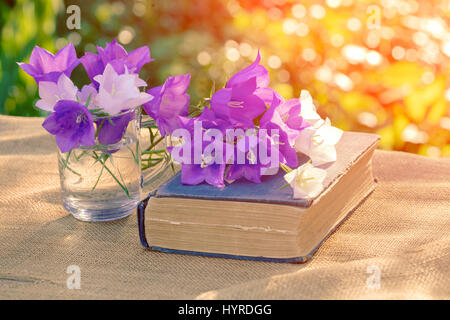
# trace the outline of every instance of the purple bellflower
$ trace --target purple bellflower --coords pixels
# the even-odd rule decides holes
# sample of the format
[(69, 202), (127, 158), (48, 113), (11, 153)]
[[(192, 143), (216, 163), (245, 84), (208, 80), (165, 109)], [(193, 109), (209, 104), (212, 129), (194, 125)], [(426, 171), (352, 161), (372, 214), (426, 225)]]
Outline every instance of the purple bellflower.
[(263, 66), (259, 64), (261, 59), (259, 50), (257, 56), (253, 63), (247, 67), (242, 70), (238, 72), (230, 78), (226, 85), (226, 88), (232, 88), (240, 83), (244, 82), (249, 79), (255, 77), (256, 79), (256, 83), (258, 88), (267, 88), (269, 81), (269, 77), (268, 70)]
[(105, 145), (118, 143), (122, 138), (128, 126), (129, 122), (134, 119), (134, 111), (130, 111), (116, 117), (113, 117), (109, 119), (104, 118), (100, 118), (96, 119), (97, 128), (101, 126), (97, 138), (99, 143)]
[(256, 95), (254, 93), (257, 88), (257, 80), (255, 76), (249, 79), (230, 88), (221, 89), (214, 93), (211, 99), (211, 109), (218, 117), (229, 121), (236, 125), (242, 125), (246, 127), (251, 127), (254, 125), (252, 121), (266, 110), (266, 106), (263, 100)]
[[(264, 164), (263, 165), (258, 157), (258, 136), (246, 136), (242, 138), (246, 141), (243, 144), (244, 148), (241, 149), (239, 142), (235, 144), (234, 149), (234, 162), (235, 163), (231, 164), (226, 176), (226, 180), (230, 182), (244, 178), (255, 183), (261, 183), (261, 172), (262, 168), (268, 167), (270, 163)], [(245, 163), (237, 163), (238, 152), (245, 155)]]
[(205, 164), (201, 165), (195, 164), (182, 164), (181, 179), (182, 184), (189, 185), (196, 185), (205, 182), (211, 185), (218, 187), (224, 187), (224, 178), (225, 164), (215, 164)]
[(162, 86), (154, 87), (147, 91), (148, 94), (154, 97), (152, 100), (142, 105), (148, 115), (155, 119), (162, 136), (172, 132), (175, 129), (179, 127), (178, 118), (179, 116), (184, 117), (188, 116), (190, 96), (186, 92), (190, 82), (190, 74), (184, 74), (171, 77), (168, 77)]
[[(190, 156), (191, 158), (189, 163), (182, 163), (181, 170), (181, 183), (188, 185), (196, 185), (204, 182), (217, 187), (224, 187), (224, 175), (226, 164), (224, 160), (220, 161), (216, 161), (215, 157), (216, 155), (214, 151), (211, 154), (205, 155), (206, 143), (203, 144), (201, 150), (201, 163), (199, 164), (194, 163), (195, 146), (194, 136), (193, 132), (191, 132), (190, 151)], [(225, 150), (224, 142), (220, 142), (222, 145), (222, 149)]]
[(61, 74), (65, 74), (69, 78), (72, 71), (80, 62), (77, 57), (75, 49), (72, 43), (69, 43), (68, 45), (58, 51), (55, 55), (44, 49), (37, 46), (35, 46), (31, 54), (29, 63), (18, 63), (19, 66), (28, 74), (34, 78), (37, 84), (41, 81), (57, 82)]
[(150, 58), (150, 50), (146, 45), (128, 53), (115, 39), (110, 43), (106, 44), (105, 48), (98, 46), (97, 47), (98, 54), (90, 53), (86, 53), (80, 60), (94, 85), (98, 87), (98, 83), (94, 78), (98, 75), (103, 73), (107, 65), (110, 64), (118, 74), (124, 74), (128, 69), (128, 72), (138, 74), (142, 67), (147, 63), (155, 60)]
[(252, 64), (240, 71), (231, 77), (224, 88), (214, 93), (211, 99), (211, 108), (218, 117), (228, 120), (234, 124), (249, 127), (253, 127), (253, 120), (262, 114), (266, 109), (266, 104), (270, 104), (271, 100), (274, 96), (274, 90), (267, 88), (270, 79), (266, 68), (259, 64), (260, 60), (260, 52)]
[(279, 129), (287, 134), (289, 145), (294, 146), (296, 140), (302, 130), (310, 125), (304, 120), (300, 114), (301, 112), (301, 105), (299, 99), (291, 99), (287, 101), (280, 100), (278, 97), (274, 96), (272, 103), (268, 110), (265, 112), (260, 121), (261, 127), (266, 127), (269, 123), (272, 128), (275, 124)]
[[(178, 127), (187, 130), (190, 135), (190, 141), (184, 141), (183, 144), (187, 143), (190, 154), (187, 157), (188, 162), (182, 163), (181, 172), (181, 180), (183, 184), (190, 185), (196, 185), (204, 182), (217, 187), (224, 187), (224, 174), (226, 166), (225, 155), (226, 146), (223, 140), (217, 141), (214, 134), (210, 134), (210, 130), (217, 130), (221, 133), (220, 138), (224, 137), (226, 129), (231, 128), (231, 124), (221, 119), (216, 118), (213, 112), (206, 106), (201, 115), (195, 118), (191, 118), (180, 116), (178, 118)], [(201, 130), (199, 136), (195, 136), (195, 127), (201, 120)], [(199, 155), (201, 158), (199, 162), (195, 162), (196, 147), (200, 150)], [(216, 153), (216, 146), (220, 146), (222, 154)], [(184, 148), (179, 156), (185, 159)], [(214, 144), (214, 150), (209, 149)], [(172, 147), (168, 147), (169, 151), (172, 151)], [(210, 139), (204, 139), (208, 135)], [(223, 157), (218, 159), (215, 157)], [(208, 152), (205, 151), (208, 148)]]
[(56, 142), (61, 152), (64, 153), (76, 148), (80, 146), (80, 145), (89, 146), (95, 145), (95, 130), (92, 116), (88, 109), (76, 101), (64, 100), (59, 100), (54, 107), (54, 111), (47, 117), (42, 125), (48, 132), (56, 136)]
[[(289, 133), (293, 134), (290, 129), (283, 120), (278, 112), (271, 107), (263, 116), (260, 121), (260, 129), (265, 129), (270, 139), (270, 144), (274, 143), (278, 145), (279, 153), (279, 162), (285, 164), (290, 167), (296, 167), (298, 164), (298, 160), (295, 148), (291, 144), (289, 137)], [(273, 130), (277, 130), (278, 133), (272, 134)]]

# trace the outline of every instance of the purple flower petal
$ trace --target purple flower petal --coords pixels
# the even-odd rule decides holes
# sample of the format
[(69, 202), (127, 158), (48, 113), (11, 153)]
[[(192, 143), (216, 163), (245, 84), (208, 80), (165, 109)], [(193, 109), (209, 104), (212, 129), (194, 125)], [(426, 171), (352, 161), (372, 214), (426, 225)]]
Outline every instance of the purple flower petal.
[(234, 100), (238, 99), (241, 97), (246, 96), (254, 92), (257, 88), (256, 77), (251, 78), (240, 83), (239, 83), (233, 87), (232, 88), (232, 93), (231, 98)]
[(46, 50), (37, 46), (33, 50), (30, 57), (30, 64), (22, 63), (17, 64), (27, 73), (33, 77), (38, 84), (41, 81), (46, 81), (57, 82), (57, 81), (62, 73), (66, 74), (66, 76), (70, 77), (72, 71), (80, 62), (77, 58), (75, 49), (72, 43), (70, 43), (60, 50), (54, 55)]
[(119, 44), (118, 44), (116, 39), (114, 39), (111, 43), (107, 43), (105, 47), (106, 48), (103, 48), (99, 46), (97, 46), (97, 50), (99, 55), (105, 66), (112, 61), (118, 59), (126, 59), (128, 55), (126, 50)]
[(130, 69), (133, 67), (135, 68), (134, 73), (139, 73), (139, 72), (144, 65), (150, 62), (154, 61), (154, 59), (151, 59), (150, 55), (150, 51), (148, 47), (144, 46), (130, 52), (126, 60), (127, 61), (127, 65)]
[(50, 133), (56, 135), (56, 142), (59, 148), (63, 153), (71, 150), (81, 145), (91, 146), (95, 144), (95, 133), (92, 116), (86, 107), (75, 101), (65, 100), (59, 100), (54, 108), (54, 112), (49, 115), (43, 123), (43, 127)]
[(72, 43), (69, 43), (68, 45), (59, 50), (55, 56), (54, 62), (55, 62), (59, 69), (54, 71), (63, 71), (66, 75), (69, 78), (73, 70), (80, 62), (78, 58), (77, 57), (76, 51)]
[(253, 127), (253, 120), (260, 115), (266, 110), (266, 106), (264, 100), (254, 94), (257, 89), (257, 77), (252, 77), (238, 83), (232, 87), (219, 90), (212, 95), (211, 102), (211, 108), (217, 116), (222, 119), (227, 120), (237, 125), (239, 124), (248, 127)]
[(57, 71), (55, 67), (53, 62), (54, 60), (54, 55), (45, 49), (38, 47), (40, 46), (35, 46), (35, 47), (32, 52), (30, 58), (30, 65), (34, 66), (36, 71), (43, 74), (48, 73), (53, 71)]
[(157, 86), (159, 87), (154, 87), (148, 90), (147, 93), (153, 96), (154, 98), (150, 101), (144, 104), (143, 103), (143, 108), (149, 116), (155, 119), (158, 117), (159, 109), (159, 107), (161, 103), (161, 99), (162, 93), (161, 95), (161, 90), (163, 86)]
[(261, 183), (261, 166), (259, 165), (246, 165), (245, 167), (244, 176), (246, 179), (252, 182), (257, 183)]
[(49, 114), (47, 117), (44, 121), (42, 125), (50, 134), (55, 135), (59, 132), (61, 128), (56, 119), (56, 113), (52, 112), (54, 113)]
[(181, 180), (182, 184), (191, 185), (196, 185), (202, 183), (205, 179), (203, 174), (204, 174), (203, 170), (200, 165), (188, 164), (182, 164), (181, 176)]
[(102, 61), (98, 55), (93, 53), (87, 52), (86, 52), (84, 56), (80, 58), (80, 60), (88, 75), (91, 81), (98, 87), (98, 84), (94, 79), (95, 76), (103, 73), (105, 67)]
[(257, 88), (254, 93), (257, 96), (264, 101), (265, 104), (272, 105), (278, 105), (284, 102), (284, 98), (277, 92), (274, 90), (270, 88)]
[(102, 126), (98, 134), (97, 138), (100, 143), (105, 145), (118, 143), (122, 139), (130, 121), (134, 119), (134, 112), (129, 112), (125, 114), (117, 117), (112, 117), (111, 120), (114, 124), (111, 123), (108, 119), (104, 118), (100, 118), (96, 120), (97, 126), (100, 126), (103, 121)]
[(202, 169), (205, 171), (205, 180), (208, 184), (213, 185), (217, 187), (223, 187), (224, 185), (224, 176), (225, 164), (212, 164)]
[(233, 180), (238, 180), (243, 178), (252, 182), (257, 183), (261, 183), (261, 165), (259, 164), (233, 164), (228, 171), (227, 178), (225, 179), (235, 181)]
[(240, 164), (235, 164), (231, 165), (227, 173), (226, 179), (229, 180), (233, 180), (231, 181), (237, 180), (243, 177), (244, 175), (245, 166)]
[(266, 106), (264, 102), (260, 98), (255, 95), (249, 95), (242, 98), (241, 99), (243, 107), (242, 110), (234, 110), (230, 112), (231, 117), (237, 121), (237, 122), (242, 119), (244, 113), (244, 117), (250, 120), (250, 127), (253, 123), (253, 119), (260, 115), (266, 110)]
[(98, 46), (97, 47), (98, 54), (91, 53), (87, 53), (80, 59), (89, 77), (96, 87), (98, 87), (98, 83), (94, 80), (95, 76), (103, 73), (107, 65), (110, 64), (119, 75), (125, 73), (125, 66), (131, 74), (132, 73), (137, 74), (145, 64), (154, 60), (150, 58), (150, 52), (147, 46), (141, 47), (129, 53), (114, 39), (111, 43), (106, 44), (105, 48)]
[(144, 109), (157, 123), (161, 133), (163, 135), (170, 133), (178, 127), (178, 117), (180, 116), (184, 117), (189, 115), (189, 104), (190, 96), (186, 93), (190, 80), (190, 74), (186, 74), (167, 78), (163, 86), (154, 87), (146, 92), (154, 97), (150, 102), (143, 104)]
[(224, 88), (217, 91), (212, 95), (211, 100), (211, 109), (215, 114), (218, 118), (224, 119), (226, 120), (230, 118), (230, 109), (228, 105), (228, 104), (231, 100), (232, 94), (232, 89), (231, 89)]
[(230, 88), (253, 77), (256, 77), (256, 83), (259, 88), (264, 88), (268, 86), (269, 82), (269, 76), (268, 71), (266, 68), (259, 64), (260, 60), (261, 60), (259, 50), (257, 56), (253, 63), (247, 67), (237, 73), (231, 77), (227, 83), (226, 88)]
[(56, 138), (56, 142), (61, 152), (64, 153), (76, 148), (79, 146), (79, 141), (78, 141), (71, 136), (57, 135), (56, 134), (55, 140)]

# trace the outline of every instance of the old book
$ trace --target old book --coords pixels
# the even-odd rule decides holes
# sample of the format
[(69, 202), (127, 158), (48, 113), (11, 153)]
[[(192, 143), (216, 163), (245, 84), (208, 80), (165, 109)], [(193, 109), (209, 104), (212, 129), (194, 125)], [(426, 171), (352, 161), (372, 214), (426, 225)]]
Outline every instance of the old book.
[[(263, 183), (259, 184), (243, 181), (237, 181), (223, 188), (219, 188), (204, 184), (193, 186), (181, 185), (180, 174), (175, 175), (138, 206), (138, 220), (141, 243), (147, 248), (164, 252), (280, 262), (306, 262), (326, 239), (373, 190), (376, 185), (372, 174), (371, 159), (380, 138), (376, 135), (363, 133), (345, 132), (337, 146), (337, 161), (321, 167), (327, 170), (327, 177), (324, 182), (324, 190), (314, 199), (293, 199), (291, 188), (280, 189), (285, 183), (283, 178), (284, 172), (280, 172), (276, 175), (263, 177)], [(300, 163), (308, 161), (306, 157), (300, 159)]]

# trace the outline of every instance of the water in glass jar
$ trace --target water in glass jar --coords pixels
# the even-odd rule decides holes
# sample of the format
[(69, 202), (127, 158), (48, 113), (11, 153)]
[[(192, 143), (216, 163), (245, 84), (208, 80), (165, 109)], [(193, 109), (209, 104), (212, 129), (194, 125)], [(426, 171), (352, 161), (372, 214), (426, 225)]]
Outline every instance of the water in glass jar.
[(58, 158), (64, 207), (74, 215), (77, 219), (85, 221), (103, 221), (114, 220), (130, 215), (141, 199), (141, 166), (139, 142), (135, 136), (126, 134), (119, 143), (112, 145), (97, 145), (90, 147), (81, 147), (63, 154), (58, 153)]

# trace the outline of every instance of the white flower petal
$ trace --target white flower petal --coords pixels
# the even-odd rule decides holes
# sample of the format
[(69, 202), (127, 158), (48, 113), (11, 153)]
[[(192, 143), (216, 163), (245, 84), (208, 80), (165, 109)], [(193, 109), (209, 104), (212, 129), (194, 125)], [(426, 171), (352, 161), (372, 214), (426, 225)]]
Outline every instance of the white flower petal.
[(313, 127), (308, 127), (301, 131), (300, 132), (294, 144), (294, 147), (296, 151), (302, 153), (306, 155), (309, 155), (311, 148), (313, 134), (314, 135), (316, 131), (317, 130)]
[(52, 82), (49, 82), (43, 81), (39, 83), (39, 96), (42, 98), (36, 104), (37, 107), (44, 110), (49, 111), (53, 111), (53, 108), (59, 98), (57, 96), (58, 92), (58, 88), (56, 84)]
[(54, 104), (48, 104), (45, 100), (41, 99), (42, 100), (38, 100), (35, 105), (39, 108), (46, 111), (53, 111)]
[(290, 172), (285, 174), (284, 177), (285, 181), (290, 184), (291, 184), (293, 180), (297, 177), (297, 170), (293, 170)]
[(111, 115), (117, 114), (124, 110), (137, 107), (153, 99), (154, 97), (144, 92), (140, 92), (139, 87), (147, 84), (135, 74), (129, 74), (127, 69), (124, 74), (117, 74), (111, 65), (109, 63), (104, 71), (103, 75), (99, 75), (94, 78), (99, 84), (99, 93), (95, 100), (95, 104)]
[(149, 102), (149, 101), (153, 100), (154, 97), (151, 95), (147, 93), (143, 92), (141, 92), (138, 98), (133, 99), (128, 101), (127, 103), (127, 107), (130, 108), (134, 108), (140, 106), (145, 103)]
[(329, 118), (326, 121), (320, 120), (313, 126), (307, 128), (301, 131), (295, 142), (294, 146), (296, 150), (310, 157), (314, 165), (316, 166), (327, 163), (336, 161), (336, 150), (335, 146), (342, 137), (343, 131), (330, 125)]
[(318, 166), (327, 163), (336, 161), (337, 157), (335, 146), (331, 145), (323, 144), (317, 147), (313, 148), (312, 148), (310, 153), (308, 156), (311, 158), (313, 165)]
[(300, 198), (314, 198), (322, 192), (323, 188), (323, 182), (326, 177), (326, 171), (319, 168), (315, 168), (311, 163), (307, 163), (290, 172), (286, 174), (283, 178), (290, 184), (293, 189), (293, 197), (297, 199)]
[(45, 81), (41, 81), (39, 84), (39, 94), (41, 98), (35, 105), (39, 108), (48, 111), (53, 111), (54, 106), (58, 101), (62, 99), (67, 100), (71, 100), (76, 101), (76, 96), (78, 89), (73, 83), (65, 74), (61, 74), (61, 75), (58, 79), (57, 83)]
[(305, 121), (312, 125), (321, 119), (320, 115), (317, 112), (316, 108), (313, 103), (313, 100), (310, 94), (307, 90), (302, 90), (300, 96), (301, 110), (300, 114)]
[(76, 100), (76, 95), (78, 91), (78, 89), (68, 77), (63, 73), (59, 78), (58, 80), (58, 84), (57, 84), (60, 95), (61, 98), (67, 100)]
[(324, 125), (318, 128), (317, 133), (319, 135), (323, 138), (324, 142), (325, 143), (331, 145), (335, 145), (338, 143), (342, 136), (343, 132), (341, 129), (331, 126), (330, 120), (327, 117), (327, 120)]

